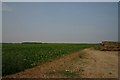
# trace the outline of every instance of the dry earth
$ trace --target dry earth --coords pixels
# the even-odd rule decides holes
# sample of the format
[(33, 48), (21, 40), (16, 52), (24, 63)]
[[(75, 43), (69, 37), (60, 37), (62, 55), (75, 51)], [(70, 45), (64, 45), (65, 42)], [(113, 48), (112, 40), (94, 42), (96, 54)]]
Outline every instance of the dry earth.
[(91, 48), (89, 48), (81, 51), (69, 54), (62, 57), (58, 59), (48, 62), (45, 63), (40, 65), (33, 68), (27, 69), (21, 72), (18, 72), (18, 73), (6, 76), (4, 77), (11, 78), (66, 78), (70, 77), (79, 78), (118, 78), (118, 52), (116, 51), (103, 51), (95, 50)]

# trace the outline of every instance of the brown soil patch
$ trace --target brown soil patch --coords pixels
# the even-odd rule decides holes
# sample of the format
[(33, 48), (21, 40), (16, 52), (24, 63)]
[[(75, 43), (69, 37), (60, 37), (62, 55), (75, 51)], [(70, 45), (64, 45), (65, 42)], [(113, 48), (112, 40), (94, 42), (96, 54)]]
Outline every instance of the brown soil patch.
[(4, 77), (4, 78), (8, 77), (6, 78), (65, 78), (69, 77), (84, 78), (113, 78), (117, 78), (118, 76), (118, 52), (116, 51), (100, 51), (89, 48), (88, 49), (84, 49), (84, 50), (69, 54), (65, 55), (62, 57), (58, 59), (48, 62), (45, 63), (40, 65), (33, 68), (27, 69), (24, 71), (19, 72), (15, 74), (9, 75)]
[(84, 72), (81, 74), (83, 74), (82, 77), (89, 78), (118, 78), (118, 52), (116, 51), (100, 51), (92, 49), (86, 49), (84, 50), (88, 56), (86, 57), (88, 58), (83, 61), (86, 62), (83, 66), (84, 68)]

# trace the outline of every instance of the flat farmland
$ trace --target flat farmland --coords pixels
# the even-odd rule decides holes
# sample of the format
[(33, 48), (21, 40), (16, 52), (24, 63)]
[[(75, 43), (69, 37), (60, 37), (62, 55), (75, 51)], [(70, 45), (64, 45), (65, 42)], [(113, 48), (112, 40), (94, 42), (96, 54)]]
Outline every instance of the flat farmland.
[(5, 76), (11, 74), (18, 73), (16, 72), (24, 71), (26, 69), (42, 64), (46, 62), (51, 61), (53, 60), (61, 57), (74, 52), (82, 50), (86, 48), (94, 47), (98, 47), (98, 45), (96, 44), (67, 44), (53, 43), (49, 43), (33, 44), (14, 44), (8, 43), (10, 44), (3, 44), (2, 47), (2, 75)]

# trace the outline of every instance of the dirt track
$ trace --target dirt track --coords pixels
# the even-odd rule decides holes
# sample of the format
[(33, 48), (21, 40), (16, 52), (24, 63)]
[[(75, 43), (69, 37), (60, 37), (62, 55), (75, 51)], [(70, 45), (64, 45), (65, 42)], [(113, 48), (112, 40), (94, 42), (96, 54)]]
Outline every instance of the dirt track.
[(25, 69), (27, 70), (18, 73), (6, 76), (6, 77), (23, 78), (32, 78), (30, 77), (39, 78), (65, 78), (69, 77), (86, 78), (117, 78), (118, 76), (118, 52), (116, 51), (101, 51), (95, 50), (91, 48), (87, 49), (85, 49), (81, 51), (69, 54), (62, 57), (53, 61), (44, 63), (45, 64), (40, 65), (30, 69)]
[(94, 50), (90, 49), (86, 49), (84, 50), (87, 54), (88, 59), (87, 59), (83, 61), (87, 63), (84, 65), (83, 65), (85, 72), (84, 70), (83, 75), (82, 77), (89, 78), (87, 77), (92, 78), (100, 78), (98, 77), (107, 78), (117, 78), (118, 76), (118, 52), (116, 51), (117, 52), (113, 51), (99, 51), (92, 49)]

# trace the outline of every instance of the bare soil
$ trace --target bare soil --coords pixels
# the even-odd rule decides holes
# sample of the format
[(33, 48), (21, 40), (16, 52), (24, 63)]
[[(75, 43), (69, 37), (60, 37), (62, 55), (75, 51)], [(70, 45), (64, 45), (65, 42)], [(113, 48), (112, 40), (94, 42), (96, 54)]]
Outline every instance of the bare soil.
[(116, 51), (101, 51), (90, 48), (89, 48), (73, 53), (68, 54), (58, 59), (48, 62), (45, 63), (29, 69), (23, 70), (25, 71), (17, 72), (19, 73), (9, 75), (4, 77), (4, 78), (8, 77), (6, 78), (67, 78), (71, 77), (76, 78), (118, 78), (118, 52)]

